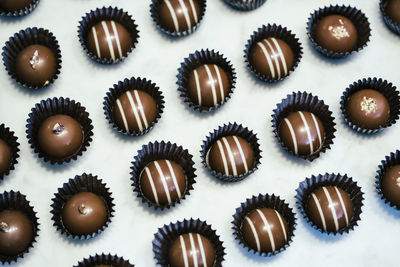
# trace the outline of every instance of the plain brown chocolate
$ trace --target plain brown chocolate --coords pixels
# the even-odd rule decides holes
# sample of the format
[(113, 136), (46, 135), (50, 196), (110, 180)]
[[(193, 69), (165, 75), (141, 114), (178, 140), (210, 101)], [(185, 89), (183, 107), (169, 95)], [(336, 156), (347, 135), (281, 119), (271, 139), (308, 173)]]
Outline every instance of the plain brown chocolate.
[(15, 256), (23, 252), (30, 246), (33, 241), (33, 226), (31, 222), (26, 215), (19, 211), (13, 210), (5, 210), (0, 213), (0, 255)]
[[(182, 32), (186, 30), (190, 30), (194, 26), (196, 25), (200, 17), (199, 0), (193, 0), (193, 8), (190, 0), (171, 0), (167, 1), (163, 0), (159, 7), (159, 22), (161, 27), (166, 30), (172, 32)], [(167, 3), (168, 1), (173, 10), (171, 11)], [(189, 17), (189, 24), (186, 19), (185, 14)], [(174, 18), (176, 18), (177, 25), (174, 22)], [(180, 4), (183, 3), (183, 6)]]
[(192, 72), (190, 74), (188, 80), (188, 93), (193, 103), (198, 106), (212, 107), (222, 103), (228, 95), (231, 88), (231, 84), (229, 82), (228, 76), (224, 70), (220, 67), (214, 64), (206, 64), (197, 68)]
[[(212, 244), (207, 238), (200, 234), (196, 233), (187, 233), (179, 236), (172, 244), (169, 249), (168, 253), (169, 267), (194, 267), (196, 266), (200, 267), (210, 266), (214, 266), (215, 258), (215, 252), (214, 248)], [(185, 260), (189, 264), (185, 266)], [(197, 266), (195, 263), (194, 258), (196, 258)], [(184, 255), (183, 250), (187, 251)]]
[(10, 148), (6, 142), (4, 140), (0, 139), (0, 177), (9, 169), (11, 162), (12, 158), (12, 154)]
[(33, 2), (33, 0), (1, 0), (0, 3), (0, 11), (3, 10), (7, 12), (10, 12), (22, 10), (30, 6)]
[(388, 0), (387, 3), (385, 10), (387, 14), (395, 23), (400, 24), (400, 0)]
[(67, 201), (62, 209), (62, 220), (63, 224), (68, 232), (74, 235), (89, 235), (98, 231), (105, 225), (108, 218), (108, 210), (106, 205), (103, 199), (99, 196), (93, 193), (89, 192), (81, 192), (74, 195)]
[[(250, 212), (245, 218), (242, 224), (241, 232), (242, 232), (244, 240), (248, 246), (254, 250), (259, 252), (263, 252), (267, 253), (276, 251), (283, 247), (287, 242), (288, 231), (288, 227), (287, 223), (285, 219), (280, 213), (273, 209), (267, 208), (260, 208)], [(272, 238), (269, 238), (271, 234)]]
[(325, 17), (320, 21), (317, 24), (314, 31), (315, 41), (322, 47), (328, 50), (336, 52), (350, 52), (356, 47), (357, 43), (357, 30), (355, 26), (351, 20), (343, 16), (339, 15), (330, 15)]
[(348, 98), (346, 102), (345, 110), (349, 120), (355, 124), (361, 127), (369, 129), (373, 129), (378, 128), (382, 126), (387, 123), (390, 117), (390, 106), (385, 96), (376, 90), (368, 89), (364, 89), (351, 94)]
[[(186, 185), (187, 183), (184, 171), (180, 165), (171, 160), (157, 160), (148, 164), (142, 171), (140, 175), (140, 190), (145, 198), (157, 206), (163, 206), (175, 202), (183, 196), (186, 190)], [(154, 189), (152, 186), (153, 183)]]
[(394, 166), (389, 168), (385, 173), (381, 181), (381, 186), (382, 192), (385, 198), (398, 207), (400, 207), (400, 165), (396, 165)]
[(154, 99), (147, 93), (143, 91), (139, 90), (130, 90), (121, 95), (117, 100), (114, 106), (113, 111), (114, 121), (120, 129), (124, 129), (127, 133), (142, 132), (151, 126), (156, 119), (158, 112), (157, 105)]

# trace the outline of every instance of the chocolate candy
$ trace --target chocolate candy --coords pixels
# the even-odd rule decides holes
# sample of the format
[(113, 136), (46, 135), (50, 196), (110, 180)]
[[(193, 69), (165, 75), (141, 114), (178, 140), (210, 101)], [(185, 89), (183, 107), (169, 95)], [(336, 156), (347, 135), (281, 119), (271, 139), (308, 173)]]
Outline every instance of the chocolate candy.
[(400, 24), (400, 0), (388, 0), (387, 3), (385, 10), (387, 14), (395, 23)]
[(42, 151), (53, 157), (62, 159), (73, 155), (78, 152), (82, 145), (84, 136), (81, 125), (73, 118), (67, 115), (60, 114), (51, 116), (44, 121), (41, 125), (38, 132), (38, 136), (37, 136), (40, 148)]
[(213, 246), (211, 242), (205, 237), (200, 234), (196, 233), (187, 233), (179, 236), (172, 244), (169, 249), (168, 256), (169, 262), (169, 266), (174, 267), (181, 267), (210, 266), (214, 266), (215, 256), (215, 251)]
[(105, 265), (101, 264), (103, 265), (97, 265), (94, 267), (113, 267), (110, 265)]
[(350, 121), (359, 126), (364, 128), (371, 129), (378, 128), (382, 126), (388, 122), (390, 115), (390, 107), (388, 101), (385, 96), (376, 90), (370, 89), (364, 89), (351, 94), (348, 98), (346, 102), (345, 111)]
[(30, 45), (19, 52), (16, 58), (15, 65), (15, 70), (16, 74), (20, 80), (28, 85), (37, 86), (45, 86), (49, 84), (56, 74), (57, 68), (57, 64), (55, 55), (52, 50), (45, 46), (41, 45)]
[(248, 173), (253, 167), (255, 163), (255, 158), (253, 149), (251, 145), (244, 139), (238, 136), (227, 136), (221, 138), (214, 143), (211, 147), (207, 153), (206, 158), (206, 163), (210, 168), (218, 173), (222, 173), (228, 176), (231, 175), (236, 176)]
[(348, 194), (340, 188), (336, 186), (322, 186), (310, 194), (306, 208), (306, 212), (310, 220), (319, 228), (324, 231), (333, 232), (337, 232), (348, 225), (353, 215), (353, 204)]
[(228, 95), (231, 88), (226, 72), (220, 67), (214, 64), (206, 64), (197, 68), (189, 75), (188, 82), (188, 92), (193, 103), (199, 106), (212, 107), (222, 103)]
[(354, 49), (357, 43), (357, 30), (352, 21), (345, 17), (340, 15), (330, 15), (325, 17), (320, 21), (317, 24), (314, 30), (315, 40), (320, 46), (328, 50), (336, 52), (349, 52)]
[(30, 6), (33, 2), (33, 0), (1, 0), (0, 3), (0, 10), (3, 10), (7, 12), (11, 12), (25, 9), (25, 8)]
[(105, 203), (101, 197), (93, 193), (89, 192), (81, 192), (74, 195), (67, 201), (62, 209), (62, 220), (63, 224), (68, 231), (70, 233), (74, 235), (88, 235), (96, 232), (103, 227), (106, 223), (108, 215), (108, 211)]
[(177, 32), (177, 33), (189, 30), (197, 24), (201, 15), (198, 0), (165, 0), (160, 4), (159, 11), (159, 22), (161, 27), (170, 32)]
[(250, 49), (249, 58), (250, 64), (254, 67), (256, 71), (263, 75), (273, 79), (279, 79), (287, 75), (289, 71), (293, 68), (295, 61), (293, 52), (290, 46), (284, 41), (277, 38), (266, 38), (256, 43), (253, 48)]
[(145, 198), (158, 206), (170, 204), (177, 201), (183, 196), (186, 189), (186, 178), (183, 169), (176, 163), (170, 160), (157, 160), (148, 164), (143, 170), (140, 175), (140, 189)]
[(13, 210), (5, 210), (0, 213), (0, 255), (15, 256), (25, 251), (29, 247), (33, 240), (33, 226), (31, 222), (26, 215), (19, 211)]
[(11, 163), (12, 155), (10, 148), (6, 142), (1, 139), (0, 140), (0, 178), (9, 168)]
[(387, 170), (381, 181), (381, 184), (382, 192), (385, 198), (392, 203), (398, 207), (400, 207), (400, 165), (395, 165)]
[(138, 132), (138, 131), (142, 132), (150, 127), (155, 120), (157, 115), (157, 105), (154, 99), (147, 93), (143, 91), (139, 90), (130, 90), (121, 95), (116, 101), (113, 111), (114, 122), (116, 123), (119, 128), (124, 129), (129, 133)]
[(121, 59), (126, 56), (131, 49), (133, 45), (132, 38), (130, 34), (125, 27), (118, 23), (112, 20), (108, 20), (106, 21), (102, 21), (93, 26), (90, 31), (87, 37), (87, 46), (88, 50), (99, 58), (104, 59), (111, 59), (115, 62), (117, 59)]
[(279, 127), (279, 136), (284, 145), (291, 151), (296, 155), (311, 155), (318, 152), (322, 148), (325, 138), (325, 134), (324, 127), (322, 123), (317, 116), (310, 112), (304, 111), (298, 111), (296, 112), (290, 113), (287, 117), (283, 119)]

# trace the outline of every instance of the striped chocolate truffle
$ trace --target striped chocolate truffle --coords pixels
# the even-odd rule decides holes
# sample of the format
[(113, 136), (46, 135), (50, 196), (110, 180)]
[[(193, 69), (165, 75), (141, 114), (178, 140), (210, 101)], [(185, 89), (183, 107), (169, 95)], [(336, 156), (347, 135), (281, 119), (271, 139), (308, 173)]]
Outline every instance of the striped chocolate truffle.
[(174, 267), (210, 267), (214, 266), (215, 256), (215, 252), (214, 248), (212, 244), (207, 238), (200, 234), (196, 233), (187, 233), (179, 236), (172, 244), (169, 249), (168, 256), (169, 266)]
[(258, 252), (263, 252), (268, 253), (276, 251), (283, 247), (288, 242), (288, 226), (286, 220), (280, 213), (273, 209), (267, 208), (260, 208), (250, 212), (244, 219), (242, 226), (242, 230), (243, 238), (247, 246)]
[(168, 205), (180, 199), (184, 195), (186, 188), (186, 178), (183, 169), (176, 163), (170, 160), (157, 160), (148, 164), (142, 171), (140, 175), (140, 191), (147, 200), (158, 206)]
[(200, 17), (200, 9), (199, 5), (198, 0), (163, 0), (159, 7), (159, 22), (161, 27), (168, 31), (173, 32), (182, 32), (187, 30), (191, 30), (198, 22)]
[(115, 62), (117, 59), (121, 59), (126, 56), (132, 47), (132, 38), (130, 34), (125, 27), (118, 23), (114, 21), (110, 20), (111, 21), (102, 21), (98, 23), (92, 27), (88, 34), (86, 43), (88, 50), (98, 57), (98, 58), (112, 60)]
[(323, 145), (325, 138), (325, 133), (324, 128), (322, 123), (317, 116), (310, 112), (302, 111), (298, 111), (290, 114), (285, 118), (281, 121), (279, 128), (279, 134), (280, 138), (284, 145), (296, 155), (311, 155), (319, 152)]
[(193, 70), (188, 79), (188, 93), (193, 103), (198, 106), (212, 107), (222, 103), (228, 95), (231, 88), (228, 77), (225, 71), (220, 67), (214, 64), (205, 64)]
[(271, 79), (277, 80), (281, 78), (286, 76), (293, 67), (295, 62), (294, 55), (292, 50), (290, 46), (285, 42), (277, 38), (268, 38), (260, 41), (255, 44), (251, 49), (249, 55), (249, 59), (250, 63), (257, 72)]
[(348, 194), (343, 190), (335, 186), (324, 186), (319, 188), (309, 195), (306, 211), (309, 218), (320, 230), (331, 232), (337, 232), (348, 225), (353, 215), (353, 207), (352, 202)]
[(115, 105), (113, 109), (113, 115), (114, 121), (118, 128), (124, 130), (128, 133), (142, 132), (149, 128), (155, 120), (158, 112), (156, 103), (154, 99), (147, 93), (143, 91), (139, 90), (129, 90), (124, 93), (116, 100)]
[(246, 140), (238, 136), (227, 136), (219, 139), (214, 143), (208, 151), (206, 157), (206, 163), (210, 168), (218, 173), (221, 173), (228, 176), (231, 175), (236, 176), (248, 173), (252, 169), (254, 165), (255, 160), (253, 148), (251, 146)]

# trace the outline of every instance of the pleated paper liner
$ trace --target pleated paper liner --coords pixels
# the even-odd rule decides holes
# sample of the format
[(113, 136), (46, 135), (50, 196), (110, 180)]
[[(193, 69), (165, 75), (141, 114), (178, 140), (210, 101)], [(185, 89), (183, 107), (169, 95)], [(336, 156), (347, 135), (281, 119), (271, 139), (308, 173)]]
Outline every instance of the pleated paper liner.
[[(278, 141), (286, 151), (295, 156), (307, 160), (312, 161), (319, 157), (321, 153), (325, 153), (333, 143), (335, 130), (336, 132), (334, 119), (328, 105), (325, 104), (323, 100), (318, 99), (318, 97), (306, 92), (293, 92), (292, 94), (288, 95), (286, 99), (283, 99), (281, 103), (277, 104), (277, 108), (273, 110), (272, 121), (273, 132)], [(317, 117), (319, 118), (323, 125), (325, 132), (325, 136), (323, 144), (319, 151), (310, 155), (297, 155), (282, 142), (279, 135), (279, 127), (283, 120), (291, 113), (298, 111), (305, 111), (313, 113)]]
[[(114, 210), (114, 206), (112, 195), (109, 189), (104, 182), (95, 175), (83, 173), (81, 176), (76, 175), (75, 178), (71, 179), (60, 188), (58, 188), (58, 192), (53, 195), (55, 196), (52, 200), (51, 209), (53, 224), (61, 233), (69, 238), (82, 240), (91, 238), (99, 234), (107, 228), (113, 216)], [(92, 233), (85, 235), (77, 235), (68, 231), (64, 225), (62, 219), (62, 211), (64, 206), (69, 199), (76, 194), (82, 192), (89, 192), (93, 193), (101, 198), (104, 202), (107, 209), (107, 220), (105, 224), (102, 228)]]
[(378, 194), (381, 199), (391, 207), (398, 209), (396, 210), (400, 210), (400, 206), (399, 204), (394, 202), (389, 199), (383, 194), (382, 187), (382, 180), (386, 173), (390, 168), (400, 164), (400, 151), (396, 150), (395, 152), (390, 153), (390, 155), (385, 157), (385, 159), (381, 161), (381, 163), (378, 167), (377, 174), (375, 178), (375, 186)]
[(200, 15), (198, 17), (198, 22), (189, 29), (187, 30), (176, 32), (178, 31), (171, 31), (165, 28), (160, 24), (159, 17), (159, 8), (161, 4), (164, 0), (152, 0), (150, 6), (150, 10), (151, 16), (157, 28), (163, 33), (170, 37), (176, 38), (179, 37), (186, 36), (194, 32), (199, 26), (204, 16), (206, 9), (206, 0), (192, 0), (198, 2), (200, 11)]
[[(206, 138), (203, 142), (202, 146), (200, 151), (203, 165), (210, 171), (212, 175), (221, 180), (225, 182), (237, 182), (242, 180), (257, 170), (260, 163), (260, 159), (262, 158), (261, 153), (260, 146), (256, 134), (247, 128), (235, 122), (233, 123), (225, 124), (212, 132)], [(247, 173), (238, 175), (226, 175), (225, 173), (221, 173), (214, 170), (207, 164), (207, 154), (210, 149), (215, 142), (221, 138), (228, 136), (238, 136), (242, 138), (248, 142), (251, 146), (253, 150), (254, 154), (254, 163)]]
[[(197, 111), (202, 112), (207, 112), (218, 109), (220, 107), (230, 99), (232, 95), (235, 88), (236, 82), (236, 73), (234, 68), (230, 61), (217, 51), (205, 49), (207, 50), (203, 50), (197, 51), (185, 58), (178, 70), (177, 80), (178, 90), (183, 101), (190, 107)], [(188, 92), (188, 88), (189, 78), (190, 74), (197, 68), (205, 64), (214, 64), (218, 66), (224, 70), (228, 77), (228, 81), (230, 85), (230, 89), (229, 92), (225, 98), (221, 103), (211, 107), (199, 105), (194, 103)]]
[[(83, 48), (86, 53), (90, 58), (98, 63), (103, 64), (116, 64), (124, 60), (132, 51), (136, 46), (138, 42), (139, 34), (138, 27), (135, 22), (129, 14), (123, 10), (116, 7), (112, 8), (113, 7), (106, 7), (98, 8), (87, 13), (85, 15), (79, 23), (78, 30), (78, 34), (79, 40)], [(102, 21), (110, 21), (108, 20), (114, 21), (120, 24), (129, 32), (132, 39), (132, 47), (122, 59), (117, 58), (116, 60), (98, 57), (96, 54), (89, 51), (86, 44), (88, 36), (91, 32), (91, 28), (98, 23)]]
[[(343, 6), (335, 5), (336, 6), (331, 5), (320, 9), (315, 11), (310, 17), (307, 23), (307, 33), (309, 38), (313, 45), (314, 49), (326, 57), (336, 59), (345, 57), (353, 53), (358, 52), (368, 45), (371, 34), (371, 30), (369, 21), (365, 14), (360, 10), (356, 8), (349, 6), (341, 5)], [(341, 15), (349, 19), (354, 25), (357, 30), (357, 43), (355, 47), (349, 52), (337, 52), (330, 50), (324, 48), (318, 44), (315, 40), (315, 28), (318, 22), (325, 17), (330, 15)]]
[[(233, 227), (232, 227), (235, 238), (243, 247), (248, 249), (248, 251), (261, 256), (269, 257), (277, 254), (287, 249), (290, 245), (294, 236), (294, 232), (296, 228), (296, 218), (292, 208), (283, 200), (279, 196), (266, 194), (264, 195), (260, 194), (257, 196), (253, 196), (244, 202), (237, 208), (235, 213), (233, 216), (234, 220), (232, 221)], [(242, 227), (246, 216), (251, 212), (255, 210), (262, 208), (269, 208), (275, 210), (281, 214), (286, 221), (288, 226), (287, 239), (286, 244), (278, 250), (273, 251), (268, 253), (254, 250), (248, 245), (246, 243), (243, 236)]]
[[(365, 78), (356, 82), (355, 82), (348, 87), (342, 94), (340, 104), (342, 113), (345, 121), (354, 131), (365, 134), (370, 134), (375, 133), (396, 123), (399, 118), (400, 110), (400, 98), (399, 93), (395, 86), (391, 83), (384, 80), (380, 78)], [(387, 100), (389, 104), (390, 108), (390, 116), (387, 122), (381, 126), (377, 128), (366, 128), (351, 121), (348, 117), (346, 111), (346, 107), (347, 99), (353, 94), (363, 89), (372, 89), (377, 91), (381, 93)]]
[(380, 8), (382, 15), (384, 21), (388, 28), (393, 32), (398, 35), (400, 35), (400, 24), (392, 20), (388, 15), (386, 11), (386, 8), (388, 4), (389, 0), (380, 0)]
[(18, 191), (17, 192), (13, 191), (4, 191), (0, 196), (0, 212), (7, 210), (15, 210), (23, 213), (29, 220), (32, 224), (33, 228), (33, 235), (32, 242), (26, 250), (19, 254), (14, 256), (4, 255), (0, 255), (0, 260), (3, 264), (7, 263), (16, 262), (19, 258), (23, 258), (25, 254), (29, 252), (34, 246), (37, 236), (38, 238), (39, 226), (37, 214), (34, 210), (33, 206), (30, 203), (26, 198), (26, 196), (22, 194)]
[(205, 221), (201, 221), (200, 219), (195, 219), (197, 220), (191, 218), (190, 220), (178, 221), (175, 223), (170, 223), (169, 225), (165, 225), (161, 228), (159, 228), (157, 233), (155, 233), (153, 243), (153, 247), (154, 257), (156, 261), (158, 266), (164, 267), (168, 267), (170, 266), (168, 258), (168, 254), (170, 247), (175, 240), (181, 235), (189, 233), (197, 233), (207, 238), (212, 244), (215, 251), (215, 261), (213, 267), (221, 267), (224, 260), (225, 250), (223, 243), (220, 239), (215, 230)]
[(95, 267), (98, 265), (109, 265), (113, 267), (134, 267), (133, 263), (132, 265), (128, 260), (126, 260), (123, 258), (116, 255), (106, 254), (102, 253), (101, 255), (96, 254), (96, 255), (86, 258), (81, 261), (76, 265), (73, 267)]
[(13, 11), (7, 11), (3, 9), (0, 8), (0, 16), (15, 17), (21, 17), (29, 14), (36, 8), (40, 1), (41, 0), (32, 0), (32, 3), (31, 3), (26, 7), (22, 9)]
[[(93, 132), (92, 133), (93, 128), (91, 119), (89, 118), (89, 114), (83, 106), (78, 102), (76, 102), (67, 98), (59, 97), (61, 98), (49, 98), (38, 103), (32, 108), (27, 121), (26, 130), (28, 141), (35, 153), (37, 153), (39, 158), (43, 158), (44, 162), (50, 162), (50, 165), (67, 163), (77, 159), (86, 150), (92, 140)], [(41, 150), (38, 140), (38, 132), (42, 123), (49, 117), (58, 114), (68, 115), (78, 121), (82, 127), (84, 138), (81, 148), (74, 154), (65, 158), (57, 158), (52, 156)]]
[[(126, 135), (135, 136), (143, 135), (149, 132), (155, 125), (161, 117), (164, 107), (164, 97), (159, 87), (154, 83), (150, 80), (143, 78), (137, 77), (139, 78), (132, 77), (132, 78), (123, 80), (118, 82), (118, 84), (114, 84), (113, 88), (110, 88), (106, 95), (104, 99), (103, 106), (105, 116), (108, 121), (117, 131), (122, 133)], [(126, 92), (131, 90), (139, 90), (147, 93), (153, 98), (156, 103), (157, 107), (157, 114), (155, 120), (151, 123), (147, 129), (135, 131), (128, 131), (124, 128), (120, 128), (114, 121), (114, 117), (113, 113), (116, 102), (117, 99)]]
[[(153, 207), (155, 209), (169, 209), (179, 203), (187, 197), (193, 189), (193, 185), (195, 182), (196, 177), (193, 158), (189, 151), (181, 146), (163, 141), (159, 142), (157, 141), (153, 143), (151, 142), (146, 145), (143, 145), (142, 148), (134, 158), (131, 168), (131, 177), (133, 189), (137, 194), (137, 198), (142, 199), (142, 203), (147, 203), (149, 207)], [(141, 191), (140, 184), (140, 176), (145, 167), (150, 163), (157, 160), (163, 160), (163, 159), (172, 161), (178, 164), (184, 171), (186, 179), (186, 188), (181, 198), (171, 203), (164, 205), (158, 205), (147, 199)]]
[[(269, 25), (264, 25), (257, 30), (253, 32), (245, 47), (244, 53), (245, 62), (249, 70), (259, 79), (267, 83), (272, 83), (283, 80), (293, 72), (297, 67), (300, 62), (303, 53), (303, 49), (299, 40), (294, 33), (286, 28), (280, 25), (272, 24), (267, 24)], [(294, 56), (294, 64), (292, 68), (288, 70), (288, 73), (278, 79), (269, 77), (259, 72), (254, 68), (250, 62), (249, 58), (249, 54), (252, 48), (260, 41), (267, 38), (271, 38), (273, 37), (279, 39), (285, 42), (289, 45), (293, 52)]]
[(15, 166), (18, 162), (17, 160), (19, 156), (19, 151), (20, 151), (19, 147), (18, 138), (16, 137), (14, 132), (10, 130), (11, 129), (7, 127), (3, 124), (0, 124), (0, 139), (4, 141), (8, 146), (10, 148), (11, 156), (10, 164), (8, 168), (5, 172), (1, 173), (0, 174), (0, 180), (2, 180), (5, 176), (9, 175), (10, 171), (14, 170)]
[(252, 0), (248, 1), (236, 0), (224, 0), (224, 2), (233, 8), (242, 11), (250, 11), (256, 9), (262, 5), (267, 1), (265, 0)]
[[(324, 175), (320, 174), (316, 176), (313, 175), (305, 180), (299, 183), (299, 186), (296, 190), (296, 203), (300, 212), (307, 221), (313, 228), (318, 230), (322, 233), (331, 234), (335, 235), (338, 234), (348, 233), (352, 230), (357, 226), (360, 219), (360, 214), (362, 213), (363, 199), (363, 193), (357, 183), (352, 180), (352, 178), (347, 176), (347, 174), (343, 175), (339, 174), (331, 174), (325, 173)], [(323, 186), (335, 186), (341, 189), (346, 192), (349, 196), (352, 202), (353, 210), (353, 214), (349, 221), (348, 225), (338, 230), (337, 232), (325, 231), (317, 226), (317, 225), (310, 220), (306, 212), (307, 204), (311, 194), (316, 190)]]
[[(61, 65), (61, 53), (59, 45), (57, 40), (54, 35), (50, 31), (46, 29), (33, 27), (34, 28), (27, 28), (16, 33), (6, 42), (2, 52), (3, 62), (8, 73), (17, 83), (27, 88), (32, 89), (40, 89), (48, 86), (53, 83), (58, 77), (60, 73)], [(35, 85), (25, 82), (20, 78), (16, 72), (16, 60), (19, 53), (24, 49), (31, 45), (42, 45), (50, 49), (53, 53), (56, 59), (56, 70), (55, 74), (51, 79), (41, 86)]]

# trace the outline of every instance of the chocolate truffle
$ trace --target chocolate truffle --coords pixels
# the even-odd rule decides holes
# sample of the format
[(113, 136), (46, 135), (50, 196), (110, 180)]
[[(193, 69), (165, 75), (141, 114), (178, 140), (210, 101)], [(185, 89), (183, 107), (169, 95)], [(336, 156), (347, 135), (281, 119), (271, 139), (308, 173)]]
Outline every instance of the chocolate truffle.
[(183, 196), (186, 189), (186, 177), (182, 168), (176, 163), (170, 160), (157, 160), (148, 164), (142, 171), (140, 175), (140, 190), (145, 198), (158, 206), (166, 205), (175, 202)]
[(385, 10), (387, 14), (395, 23), (400, 24), (400, 0), (388, 0), (387, 3)]
[(390, 107), (388, 101), (385, 96), (376, 90), (368, 89), (363, 89), (352, 94), (348, 97), (346, 103), (345, 107), (345, 111), (350, 121), (359, 126), (364, 128), (371, 129), (379, 128), (388, 122), (390, 115)]
[(177, 32), (177, 33), (189, 30), (197, 24), (199, 20), (201, 14), (200, 13), (199, 0), (163, 0), (160, 5), (158, 10), (159, 21), (161, 28), (171, 32)]
[(3, 10), (6, 12), (12, 12), (25, 9), (25, 8), (30, 6), (33, 2), (33, 0), (1, 0), (0, 3), (0, 11)]
[(108, 216), (108, 211), (105, 203), (101, 197), (93, 193), (89, 192), (81, 192), (74, 195), (67, 201), (62, 209), (62, 222), (68, 232), (74, 235), (89, 235), (96, 232), (103, 227), (106, 223)]
[(400, 165), (395, 165), (387, 170), (381, 181), (381, 184), (382, 192), (385, 198), (392, 203), (398, 207), (400, 207)]
[(228, 95), (231, 87), (228, 77), (225, 71), (220, 67), (214, 64), (206, 64), (197, 68), (189, 75), (188, 82), (188, 93), (192, 101), (195, 105), (208, 107), (212, 107), (222, 103)]
[(295, 61), (293, 52), (290, 46), (284, 41), (277, 38), (266, 38), (256, 43), (251, 49), (249, 53), (249, 61), (252, 66), (256, 71), (265, 76), (271, 79), (275, 79), (277, 80), (287, 75), (289, 71), (293, 68)]
[(29, 247), (33, 240), (33, 226), (31, 222), (26, 215), (19, 211), (13, 210), (5, 210), (0, 213), (0, 255), (15, 256), (25, 251)]
[(158, 112), (156, 103), (154, 99), (147, 93), (143, 91), (139, 90), (130, 90), (121, 95), (116, 101), (113, 111), (114, 121), (120, 129), (125, 129), (126, 133), (142, 132), (150, 127), (155, 120)]
[(279, 127), (279, 135), (281, 140), (286, 147), (296, 155), (311, 155), (319, 152), (323, 145), (324, 144), (325, 136), (324, 126), (317, 116), (310, 112), (304, 111), (298, 111), (289, 114), (286, 118), (284, 118)]
[(330, 15), (325, 17), (320, 21), (317, 24), (314, 31), (315, 41), (322, 47), (328, 50), (336, 52), (349, 52), (354, 49), (357, 43), (357, 30), (353, 23), (347, 18), (343, 16), (339, 15)]
[(103, 265), (97, 265), (94, 267), (113, 267), (111, 265), (107, 265), (101, 264)]
[(4, 140), (0, 139), (0, 178), (9, 168), (11, 163), (12, 157), (11, 151), (9, 146), (8, 145)]
[(214, 266), (215, 256), (215, 251), (213, 246), (211, 242), (205, 237), (200, 234), (196, 233), (190, 233), (181, 235), (174, 241), (169, 249), (168, 256), (169, 262), (169, 266), (174, 267), (198, 267)]
[(214, 143), (208, 151), (206, 157), (206, 163), (210, 168), (218, 173), (222, 173), (228, 176), (231, 175), (236, 176), (246, 174), (253, 168), (255, 161), (254, 152), (252, 146), (244, 139), (238, 136), (227, 136), (219, 139)]
[(15, 72), (17, 77), (24, 83), (28, 85), (35, 86), (45, 86), (49, 84), (56, 74), (57, 68), (56, 56), (51, 49), (45, 46), (41, 45), (30, 45), (19, 52), (16, 58), (15, 65)]
[(82, 145), (84, 136), (82, 128), (78, 121), (71, 117), (67, 115), (58, 114), (60, 115), (54, 115), (46, 119), (41, 125), (39, 129), (37, 139), (38, 137), (39, 146), (42, 151), (53, 157), (62, 159), (73, 155), (78, 152)]
[(283, 247), (287, 242), (288, 228), (287, 223), (285, 219), (280, 213), (273, 209), (267, 208), (260, 208), (250, 212), (245, 218), (242, 225), (242, 232), (244, 240), (249, 247), (258, 252), (263, 252), (267, 253), (276, 251)]
[(316, 189), (309, 197), (306, 209), (306, 212), (310, 220), (321, 230), (331, 232), (337, 232), (348, 225), (353, 215), (353, 207), (352, 202), (348, 194), (343, 190), (335, 186), (323, 186), (323, 187)]
[(127, 29), (123, 26), (117, 22), (110, 20), (106, 21), (102, 21), (93, 26), (87, 37), (87, 43), (86, 43), (88, 50), (99, 58), (106, 59), (116, 61), (117, 59), (121, 59), (126, 56), (131, 49), (133, 45), (131, 36)]

